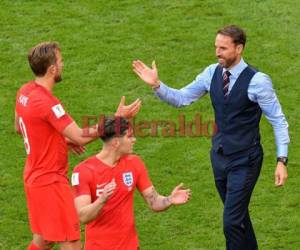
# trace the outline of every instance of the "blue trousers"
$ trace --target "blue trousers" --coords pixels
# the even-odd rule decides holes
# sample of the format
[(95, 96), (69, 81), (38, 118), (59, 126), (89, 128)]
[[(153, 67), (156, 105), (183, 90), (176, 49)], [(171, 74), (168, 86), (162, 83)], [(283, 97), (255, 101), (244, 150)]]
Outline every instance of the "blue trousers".
[(263, 152), (262, 147), (259, 145), (247, 150), (227, 156), (224, 155), (220, 149), (218, 152), (211, 150), (211, 159), (215, 181), (215, 185), (224, 204), (223, 223), (223, 228), (226, 241), (226, 250), (257, 250), (258, 247), (255, 235), (250, 218), (248, 208), (252, 192), (259, 176), (262, 164), (263, 156)]

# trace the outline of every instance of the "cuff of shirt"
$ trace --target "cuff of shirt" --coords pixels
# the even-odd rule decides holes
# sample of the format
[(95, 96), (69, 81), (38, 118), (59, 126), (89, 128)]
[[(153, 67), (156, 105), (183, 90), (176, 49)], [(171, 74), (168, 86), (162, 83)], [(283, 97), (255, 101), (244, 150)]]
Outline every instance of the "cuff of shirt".
[(154, 94), (157, 96), (164, 96), (166, 94), (167, 90), (167, 86), (162, 82), (160, 82), (160, 86), (159, 87), (154, 89)]
[(288, 155), (288, 144), (280, 144), (282, 145), (277, 145), (277, 157), (287, 157)]

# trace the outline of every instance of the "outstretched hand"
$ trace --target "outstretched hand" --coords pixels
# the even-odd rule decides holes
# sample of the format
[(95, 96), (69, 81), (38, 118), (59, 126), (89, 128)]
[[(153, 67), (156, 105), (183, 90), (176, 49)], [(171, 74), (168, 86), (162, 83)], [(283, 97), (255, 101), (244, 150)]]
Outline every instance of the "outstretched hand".
[(119, 105), (115, 114), (115, 116), (118, 116), (123, 117), (127, 119), (133, 118), (139, 111), (141, 106), (141, 101), (140, 99), (136, 99), (134, 102), (129, 105), (125, 105), (125, 96), (122, 96), (120, 101)]
[(133, 68), (133, 71), (145, 82), (149, 85), (154, 88), (159, 87), (160, 81), (158, 75), (158, 73), (157, 68), (154, 60), (152, 63), (152, 68), (149, 67), (139, 60), (135, 60), (132, 64)]
[(169, 197), (170, 202), (174, 205), (178, 205), (187, 203), (191, 195), (191, 190), (189, 189), (183, 189), (183, 183), (182, 183), (177, 186), (176, 186)]

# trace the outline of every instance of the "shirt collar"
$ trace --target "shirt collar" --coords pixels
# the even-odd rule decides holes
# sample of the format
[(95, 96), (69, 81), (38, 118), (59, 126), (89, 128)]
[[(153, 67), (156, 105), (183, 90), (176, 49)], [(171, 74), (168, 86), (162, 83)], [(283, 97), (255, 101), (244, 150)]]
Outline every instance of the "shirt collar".
[[(228, 70), (231, 74), (233, 77), (237, 78), (244, 69), (248, 66), (243, 59), (242, 57), (240, 61), (240, 62), (229, 70)], [(224, 68), (223, 68), (223, 73), (228, 69)]]

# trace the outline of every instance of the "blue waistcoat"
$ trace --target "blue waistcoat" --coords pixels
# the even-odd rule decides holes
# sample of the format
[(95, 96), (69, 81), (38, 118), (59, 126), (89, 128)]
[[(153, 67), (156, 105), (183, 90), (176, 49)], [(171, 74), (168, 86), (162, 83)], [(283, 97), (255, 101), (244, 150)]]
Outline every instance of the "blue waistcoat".
[(212, 140), (212, 144), (213, 150), (217, 151), (222, 150), (223, 154), (227, 155), (248, 149), (260, 143), (259, 123), (260, 121), (262, 112), (258, 104), (248, 99), (248, 87), (251, 80), (257, 70), (249, 66), (244, 69), (236, 81), (227, 98), (224, 97), (223, 88), (222, 67), (218, 66), (215, 71), (211, 82), (210, 93), (211, 99), (215, 114), (215, 120), (217, 127), (217, 131)]

